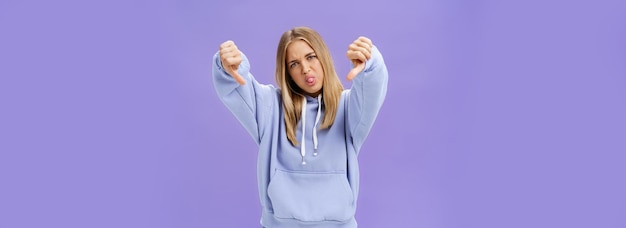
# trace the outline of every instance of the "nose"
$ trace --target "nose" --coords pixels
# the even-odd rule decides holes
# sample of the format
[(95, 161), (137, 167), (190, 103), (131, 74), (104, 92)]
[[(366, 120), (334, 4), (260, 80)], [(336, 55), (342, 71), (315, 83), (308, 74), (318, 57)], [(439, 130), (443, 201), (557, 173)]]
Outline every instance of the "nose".
[(308, 63), (305, 61), (301, 63), (302, 67), (302, 74), (306, 74), (310, 71), (310, 67), (309, 63)]

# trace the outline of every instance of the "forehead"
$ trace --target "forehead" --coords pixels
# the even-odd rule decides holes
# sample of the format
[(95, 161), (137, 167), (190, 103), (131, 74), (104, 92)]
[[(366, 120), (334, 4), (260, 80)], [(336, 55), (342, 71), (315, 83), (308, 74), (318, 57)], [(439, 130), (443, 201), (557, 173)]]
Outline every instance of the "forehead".
[(288, 62), (297, 59), (301, 58), (314, 51), (310, 45), (309, 47), (309, 44), (302, 40), (296, 40), (292, 42), (287, 46), (286, 55), (286, 61)]

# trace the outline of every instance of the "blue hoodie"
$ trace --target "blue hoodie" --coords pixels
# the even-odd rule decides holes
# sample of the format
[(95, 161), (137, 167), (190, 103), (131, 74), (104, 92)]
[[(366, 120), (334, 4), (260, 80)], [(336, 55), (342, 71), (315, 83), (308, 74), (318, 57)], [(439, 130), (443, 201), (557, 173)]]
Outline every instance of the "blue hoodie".
[(238, 69), (238, 73), (243, 76), (247, 83), (241, 87), (222, 67), (218, 52), (214, 57), (213, 68), (214, 86), (221, 100), (241, 123), (259, 146), (257, 165), (257, 176), (259, 195), (262, 207), (261, 226), (268, 227), (356, 227), (355, 213), (359, 188), (359, 171), (357, 155), (373, 124), (386, 95), (388, 75), (383, 58), (375, 46), (372, 50), (372, 57), (366, 63), (365, 69), (354, 78), (352, 87), (342, 92), (335, 120), (331, 128), (319, 130), (324, 113), (320, 98), (307, 97), (302, 108), (306, 110), (298, 123), (296, 130), (296, 137), (301, 144), (293, 146), (287, 138), (282, 105), (281, 91), (273, 86), (258, 83), (250, 72), (250, 63), (242, 52), (243, 60)]

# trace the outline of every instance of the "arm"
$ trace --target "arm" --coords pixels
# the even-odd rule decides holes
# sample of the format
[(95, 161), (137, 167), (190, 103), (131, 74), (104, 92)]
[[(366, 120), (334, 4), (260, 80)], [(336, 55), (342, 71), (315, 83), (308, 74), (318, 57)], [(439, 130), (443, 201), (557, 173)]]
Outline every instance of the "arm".
[[(237, 50), (240, 54), (240, 60), (234, 68), (235, 72), (228, 73), (229, 69), (224, 67), (222, 63), (221, 52), (214, 54), (212, 66), (213, 80), (216, 91), (220, 99), (235, 116), (256, 142), (260, 143), (262, 130), (267, 119), (271, 112), (273, 102), (271, 101), (275, 95), (275, 90), (273, 86), (259, 84), (250, 72), (250, 65), (246, 56)], [(237, 74), (241, 77), (238, 81), (231, 74)], [(242, 84), (240, 80), (244, 81)], [(223, 64), (229, 66), (229, 64)]]
[(363, 70), (354, 77), (353, 84), (350, 90), (348, 105), (348, 120), (349, 128), (355, 148), (358, 152), (374, 123), (380, 109), (384, 101), (386, 95), (388, 80), (388, 73), (382, 56), (376, 47), (371, 45), (371, 57), (365, 63)]

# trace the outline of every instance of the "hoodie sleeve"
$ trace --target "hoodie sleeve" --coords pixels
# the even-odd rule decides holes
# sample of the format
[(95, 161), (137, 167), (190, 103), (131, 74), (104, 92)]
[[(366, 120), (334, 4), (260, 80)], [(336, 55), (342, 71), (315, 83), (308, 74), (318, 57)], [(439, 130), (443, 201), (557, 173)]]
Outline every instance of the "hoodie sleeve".
[(358, 154), (360, 149), (369, 132), (372, 127), (386, 96), (388, 80), (388, 73), (382, 55), (375, 46), (372, 49), (372, 56), (366, 63), (365, 69), (354, 78), (350, 92), (348, 104), (348, 119), (349, 129), (352, 136), (352, 141)]
[(271, 100), (275, 98), (276, 94), (276, 89), (270, 85), (265, 85), (258, 83), (250, 72), (250, 65), (246, 56), (242, 53), (243, 60), (238, 69), (238, 73), (246, 80), (246, 85), (239, 85), (223, 68), (218, 52), (214, 55), (212, 68), (213, 80), (216, 91), (220, 99), (235, 116), (255, 141), (258, 145), (261, 141), (263, 126), (268, 121), (265, 121), (272, 112), (272, 104)]

